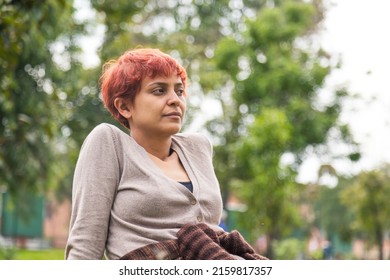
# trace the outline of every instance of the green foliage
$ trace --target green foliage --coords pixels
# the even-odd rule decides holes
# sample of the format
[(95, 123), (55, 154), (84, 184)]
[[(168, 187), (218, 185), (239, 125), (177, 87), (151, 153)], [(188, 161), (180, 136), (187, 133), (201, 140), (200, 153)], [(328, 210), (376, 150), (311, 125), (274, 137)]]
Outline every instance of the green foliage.
[(325, 142), (327, 133), (331, 127), (335, 126), (337, 118), (340, 112), (340, 96), (335, 96), (335, 102), (323, 110), (315, 109), (315, 101), (318, 91), (323, 85), (325, 78), (330, 72), (329, 64), (325, 63), (329, 58), (325, 52), (311, 48), (303, 48), (298, 40), (306, 40), (309, 47), (310, 45), (308, 34), (312, 31), (316, 11), (311, 4), (294, 1), (286, 1), (279, 7), (262, 9), (256, 18), (248, 21), (248, 32), (244, 35), (244, 39), (239, 41), (232, 37), (220, 41), (216, 49), (217, 66), (228, 73), (236, 86), (232, 95), (238, 106), (244, 104), (248, 106), (249, 113), (257, 114), (263, 107), (278, 107), (285, 108), (290, 121), (294, 124), (293, 136), (287, 149), (300, 153), (309, 144), (319, 144)]
[[(225, 104), (225, 100), (220, 100), (225, 113), (220, 119), (211, 121), (209, 125), (210, 131), (219, 138), (222, 145), (221, 149), (216, 148), (216, 160), (225, 163), (216, 165), (217, 175), (224, 180), (223, 191), (238, 194), (248, 207), (247, 220), (241, 221), (244, 229), (252, 231), (253, 237), (263, 231), (271, 241), (287, 234), (292, 227), (298, 225), (297, 210), (297, 199), (292, 197), (299, 192), (299, 185), (295, 183), (296, 173), (308, 146), (314, 147), (326, 144), (331, 129), (339, 131), (344, 143), (353, 144), (348, 128), (344, 126), (339, 128), (338, 120), (342, 99), (346, 96), (344, 91), (334, 91), (334, 102), (318, 107), (318, 93), (332, 69), (329, 55), (313, 43), (310, 36), (315, 31), (323, 12), (317, 2), (293, 1), (277, 1), (273, 7), (263, 7), (257, 11), (256, 17), (249, 18), (245, 21), (246, 29), (239, 34), (235, 33), (219, 41), (215, 50), (216, 66), (226, 75), (233, 85), (230, 106)], [(287, 153), (293, 156), (294, 161), (283, 168), (280, 163), (281, 156)], [(225, 130), (219, 128), (226, 123)]]
[(216, 55), (215, 59), (217, 67), (224, 70), (228, 70), (230, 75), (234, 77), (238, 74), (239, 70), (239, 66), (236, 60), (231, 58), (238, 57), (241, 51), (240, 45), (236, 41), (233, 37), (227, 37), (220, 40), (216, 48)]
[(105, 36), (100, 53), (100, 58), (104, 61), (117, 57), (123, 53), (127, 49), (136, 47), (138, 43), (134, 37), (134, 32), (132, 32), (132, 16), (137, 12), (143, 9), (148, 1), (132, 1), (122, 0), (113, 2), (109, 1), (92, 0), (91, 3), (93, 7), (98, 13), (98, 18), (102, 24), (104, 24), (106, 28)]
[(37, 191), (47, 190), (50, 178), (62, 175), (55, 174), (57, 149), (61, 149), (57, 141), (61, 137), (60, 126), (64, 116), (65, 101), (67, 94), (63, 86), (67, 81), (65, 72), (77, 63), (71, 57), (59, 64), (53, 61), (55, 54), (55, 44), (62, 45), (64, 53), (77, 54), (77, 48), (73, 42), (75, 34), (82, 30), (82, 26), (77, 26), (72, 20), (73, 7), (71, 2), (49, 0), (45, 1), (8, 1), (1, 7), (0, 26), (2, 31), (1, 35), (0, 64), (1, 89), (0, 116), (0, 173), (4, 175), (0, 180), (0, 185), (14, 195), (26, 189)]
[(244, 172), (248, 172), (248, 176), (251, 177), (259, 173), (257, 169), (261, 166), (267, 169), (269, 167), (279, 167), (280, 156), (283, 154), (286, 144), (291, 139), (291, 126), (288, 122), (287, 117), (282, 110), (268, 108), (263, 110), (261, 114), (258, 115), (248, 129), (248, 134), (241, 142), (237, 143), (238, 148), (237, 149), (238, 159)]
[(354, 216), (350, 208), (343, 203), (341, 199), (341, 195), (345, 189), (349, 181), (340, 177), (339, 184), (334, 188), (330, 188), (326, 186), (316, 186), (317, 190), (316, 196), (312, 198), (313, 205), (313, 209), (315, 216), (315, 225), (322, 230), (330, 234), (336, 234), (340, 237), (342, 241), (351, 241), (353, 237), (352, 222), (354, 220)]
[(292, 43), (296, 38), (306, 34), (308, 29), (313, 23), (314, 16), (316, 12), (314, 6), (298, 1), (284, 1), (277, 7), (281, 8), (263, 8), (256, 19), (250, 23), (250, 33), (254, 43), (261, 46), (266, 49), (274, 43), (288, 42)]
[(0, 247), (0, 260), (11, 260), (15, 259), (17, 249), (16, 251), (16, 249), (12, 247), (10, 248)]
[(274, 241), (273, 245), (275, 254), (275, 259), (280, 260), (295, 260), (300, 259), (303, 257), (305, 249), (305, 245), (304, 241), (294, 238), (288, 238), (280, 241)]
[(308, 258), (311, 260), (319, 260), (323, 259), (323, 252), (320, 248), (318, 249), (308, 253)]
[(53, 189), (61, 199), (70, 196), (72, 173), (80, 146), (86, 135), (98, 121), (109, 118), (106, 113), (98, 114), (99, 111), (103, 112), (101, 103), (98, 96), (96, 71), (83, 69), (80, 62), (81, 52), (78, 41), (91, 27), (91, 22), (77, 22), (73, 16), (74, 10), (72, 1), (44, 0), (46, 1), (7, 1), (1, 6), (0, 26), (2, 31), (0, 35), (0, 90), (0, 174), (0, 187), (22, 200), (20, 194), (25, 190), (43, 193)]
[(250, 233), (250, 241), (265, 233), (270, 239), (279, 238), (288, 235), (294, 227), (299, 224), (299, 220), (296, 205), (296, 195), (299, 191), (298, 186), (294, 182), (295, 173), (291, 169), (280, 164), (280, 159), (286, 144), (290, 139), (291, 135), (291, 127), (286, 117), (283, 112), (277, 109), (265, 109), (262, 113), (256, 117), (253, 123), (249, 126), (248, 135), (236, 144), (237, 165), (235, 167), (237, 171), (237, 177), (233, 183), (234, 189), (234, 193), (244, 201), (247, 205), (246, 217), (251, 217), (238, 222)]
[(379, 249), (379, 259), (383, 259), (383, 250), (381, 249), (383, 245), (385, 232), (390, 229), (390, 206), (389, 202), (390, 198), (390, 167), (386, 165), (379, 170), (375, 170), (361, 173), (355, 179), (341, 194), (341, 199), (344, 205), (350, 208), (356, 217), (355, 222), (353, 226), (356, 231), (360, 231), (364, 233), (368, 241), (376, 245)]

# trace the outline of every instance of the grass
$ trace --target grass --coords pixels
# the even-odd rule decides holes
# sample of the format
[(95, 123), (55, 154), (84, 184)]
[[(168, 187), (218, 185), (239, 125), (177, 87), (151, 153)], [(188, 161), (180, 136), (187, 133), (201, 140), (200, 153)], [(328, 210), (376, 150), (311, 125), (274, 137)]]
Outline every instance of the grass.
[[(64, 260), (64, 249), (57, 249), (37, 250), (17, 249), (12, 252), (11, 259), (16, 260)], [(0, 258), (1, 260), (1, 255)]]
[(16, 251), (15, 259), (20, 260), (64, 260), (64, 249), (57, 249), (37, 250), (23, 250), (21, 249)]

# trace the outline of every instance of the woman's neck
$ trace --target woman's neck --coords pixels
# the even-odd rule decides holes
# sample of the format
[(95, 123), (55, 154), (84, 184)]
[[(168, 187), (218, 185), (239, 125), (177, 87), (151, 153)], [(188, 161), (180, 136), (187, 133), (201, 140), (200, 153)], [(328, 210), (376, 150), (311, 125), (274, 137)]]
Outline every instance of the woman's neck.
[(147, 137), (140, 135), (131, 133), (131, 135), (136, 142), (141, 146), (151, 155), (158, 158), (163, 161), (165, 161), (171, 154), (171, 152), (170, 152), (172, 140), (171, 136), (165, 137), (158, 137), (160, 138), (152, 137)]

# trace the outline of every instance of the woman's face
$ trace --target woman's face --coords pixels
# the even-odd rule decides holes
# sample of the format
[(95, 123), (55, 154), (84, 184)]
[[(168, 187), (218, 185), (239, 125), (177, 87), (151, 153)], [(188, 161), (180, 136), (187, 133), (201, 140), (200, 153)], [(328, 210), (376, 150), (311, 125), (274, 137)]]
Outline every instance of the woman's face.
[(140, 90), (135, 97), (134, 102), (130, 107), (130, 115), (129, 122), (132, 133), (141, 133), (145, 136), (151, 137), (155, 136), (159, 137), (164, 136), (170, 136), (180, 131), (184, 118), (186, 107), (186, 101), (184, 95), (184, 86), (179, 76), (175, 74), (168, 77), (158, 76), (153, 78), (147, 77), (142, 81)]

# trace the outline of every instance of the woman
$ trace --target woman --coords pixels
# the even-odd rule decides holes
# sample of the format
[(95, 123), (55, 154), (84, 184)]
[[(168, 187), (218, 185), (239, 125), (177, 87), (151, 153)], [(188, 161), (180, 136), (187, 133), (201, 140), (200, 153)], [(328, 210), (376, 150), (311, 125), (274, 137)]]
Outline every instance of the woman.
[[(198, 134), (179, 133), (183, 123), (186, 109), (186, 71), (176, 60), (156, 49), (136, 49), (124, 53), (118, 60), (108, 62), (101, 78), (101, 87), (104, 104), (113, 117), (129, 130), (130, 135), (109, 124), (100, 124), (89, 134), (82, 146), (74, 175), (71, 222), (66, 252), (66, 259), (101, 259), (105, 255), (106, 259), (132, 258), (129, 253), (166, 241), (177, 242), (179, 232), (199, 230), (203, 226), (203, 236), (207, 238), (204, 232), (221, 233), (219, 226), (222, 210), (222, 203), (219, 186), (212, 166), (212, 147), (207, 138)], [(183, 244), (173, 244), (176, 253), (169, 252), (162, 258), (175, 259), (182, 258)], [(162, 257), (157, 254), (146, 258), (154, 259)], [(204, 257), (190, 255), (187, 259)]]

